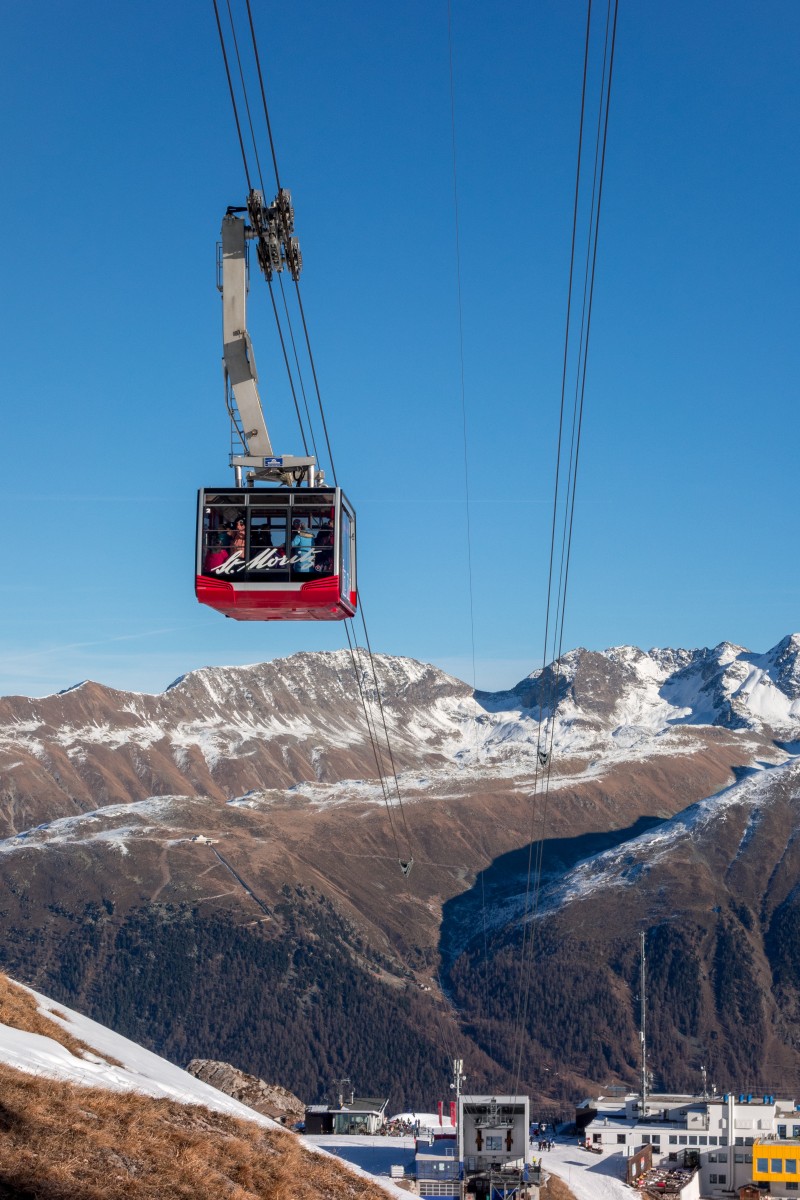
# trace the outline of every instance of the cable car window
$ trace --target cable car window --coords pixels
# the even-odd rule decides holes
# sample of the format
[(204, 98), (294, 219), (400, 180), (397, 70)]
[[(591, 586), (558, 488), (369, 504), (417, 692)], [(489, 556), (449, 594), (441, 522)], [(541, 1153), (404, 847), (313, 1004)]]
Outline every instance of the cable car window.
[(228, 507), (233, 510), (237, 510), (246, 504), (246, 498), (240, 495), (221, 493), (206, 492), (205, 497), (206, 503), (219, 506)]
[(251, 492), (248, 498), (249, 503), (260, 508), (272, 508), (285, 509), (289, 501), (286, 490), (282, 489), (258, 489)]
[(313, 501), (302, 494), (302, 488), (290, 493), (291, 503), (298, 508), (304, 510), (308, 509), (311, 504), (316, 508), (330, 507), (332, 516), (335, 505), (336, 497), (335, 492), (315, 492)]
[(352, 524), (350, 514), (343, 505), (341, 511), (341, 577), (340, 594), (349, 601), (352, 585), (352, 559), (351, 550)]
[(253, 580), (262, 579), (289, 580), (289, 555), (287, 555), (287, 516), (284, 499), (284, 507), (280, 510), (250, 509), (250, 530), (249, 557), (247, 563), (247, 577)]
[(293, 507), (292, 513), (290, 551), (291, 579), (295, 581), (307, 581), (331, 576), (334, 571), (334, 526), (335, 510), (331, 505), (308, 507)]
[[(234, 523), (240, 511), (228, 504), (209, 505), (204, 508), (203, 525), (202, 560), (201, 566), (202, 574), (216, 576), (234, 554), (233, 544), (235, 527)], [(226, 502), (229, 497), (221, 497)]]

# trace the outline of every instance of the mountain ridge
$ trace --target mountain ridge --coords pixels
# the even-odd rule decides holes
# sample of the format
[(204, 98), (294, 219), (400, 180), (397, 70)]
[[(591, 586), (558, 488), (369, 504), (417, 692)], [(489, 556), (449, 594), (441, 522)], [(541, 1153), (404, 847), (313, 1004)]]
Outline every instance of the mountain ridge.
[[(158, 695), (119, 692), (90, 682), (58, 697), (0, 699), (0, 916), (0, 964), (40, 988), (142, 1038), (141, 1005), (152, 1011), (149, 1045), (179, 1060), (211, 1054), (312, 1097), (328, 1086), (308, 1048), (322, 1036), (331, 1075), (361, 1075), (360, 1086), (384, 1088), (402, 1106), (423, 1095), (447, 1066), (440, 1046), (456, 1043), (473, 1064), (471, 1076), (495, 1088), (514, 1073), (491, 1036), (514, 1025), (503, 983), (516, 977), (528, 863), (542, 854), (542, 907), (535, 926), (554, 986), (536, 1000), (540, 1019), (553, 1022), (553, 995), (568, 1009), (580, 997), (608, 1015), (606, 1057), (565, 1044), (562, 1088), (586, 1089), (597, 1071), (631, 1083), (637, 1050), (627, 1010), (614, 1007), (631, 982), (629, 949), (648, 918), (674, 954), (696, 963), (707, 1015), (693, 1016), (703, 1037), (736, 1042), (718, 1006), (719, 949), (733, 937), (721, 915), (744, 903), (753, 923), (746, 936), (752, 985), (777, 997), (768, 1007), (780, 1036), (759, 1025), (771, 1057), (795, 1070), (789, 1022), (800, 992), (792, 971), (794, 902), (767, 879), (797, 829), (792, 753), (800, 744), (799, 637), (792, 634), (761, 655), (726, 643), (707, 651), (574, 650), (502, 693), (479, 692), (430, 665), (394, 656), (374, 656), (403, 804), (380, 786), (349, 653), (304, 654), (271, 663), (190, 672)], [(746, 806), (729, 801), (755, 772), (768, 793), (738, 866), (720, 856)], [(279, 1039), (266, 1046), (237, 1009), (257, 1011), (261, 977), (268, 988), (276, 1029), (298, 1021), (309, 1047)], [(729, 809), (728, 822), (696, 823), (663, 862), (646, 851), (690, 818), (693, 804)], [(590, 954), (612, 964), (583, 981), (551, 945), (575, 945), (578, 965)], [(637, 903), (615, 903), (619, 888), (599, 886), (617, 854)], [(547, 804), (541, 808), (540, 717), (553, 735)], [(468, 982), (497, 971), (497, 995), (481, 1013)], [(753, 1048), (719, 1057), (720, 1070), (753, 1070)], [(544, 1028), (532, 1025), (529, 1044), (549, 1062), (555, 1052)], [(362, 1016), (357, 1029), (339, 1028), (335, 1013), (345, 998)], [(356, 655), (363, 690), (375, 701), (371, 663)], [(663, 1018), (670, 1028), (688, 1019), (676, 999)], [(541, 1063), (531, 1057), (526, 1066), (531, 1087), (541, 1088)], [(696, 1045), (674, 1032), (687, 1064), (696, 1059)], [(746, 903), (729, 886), (725, 872), (748, 883)], [(687, 913), (684, 940), (668, 919), (673, 910)], [(546, 702), (556, 682), (562, 699), (554, 720)], [(411, 857), (415, 866), (406, 881), (397, 861)], [(196, 1031), (181, 1018), (183, 1010), (196, 1014)]]

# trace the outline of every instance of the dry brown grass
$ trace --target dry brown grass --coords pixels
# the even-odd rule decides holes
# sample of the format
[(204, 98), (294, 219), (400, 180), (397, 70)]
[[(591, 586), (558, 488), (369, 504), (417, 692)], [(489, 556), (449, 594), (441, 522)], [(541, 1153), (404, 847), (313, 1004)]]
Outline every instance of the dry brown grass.
[(386, 1200), (386, 1192), (333, 1159), (310, 1153), (293, 1134), (265, 1129), (200, 1107), (126, 1093), (79, 1087), (22, 1073), (0, 1064), (0, 1200), (216, 1200)]
[(575, 1200), (574, 1194), (565, 1182), (557, 1176), (550, 1174), (546, 1182), (540, 1187), (540, 1200)]
[(103, 1057), (110, 1065), (123, 1066), (120, 1062), (107, 1056), (101, 1056), (89, 1046), (67, 1032), (56, 1022), (40, 1012), (37, 1008), (35, 999), (30, 993), (3, 974), (0, 974), (0, 1024), (26, 1032), (34, 1033), (50, 1038), (63, 1046), (78, 1058), (85, 1058), (87, 1054), (96, 1057)]

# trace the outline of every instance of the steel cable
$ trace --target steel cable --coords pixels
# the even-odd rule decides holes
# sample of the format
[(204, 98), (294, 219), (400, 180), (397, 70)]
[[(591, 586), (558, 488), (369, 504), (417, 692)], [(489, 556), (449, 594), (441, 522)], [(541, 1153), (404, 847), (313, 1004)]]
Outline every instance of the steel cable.
[[(564, 420), (573, 281), (580, 195), (580, 179), (590, 46), (592, 0), (588, 0), (575, 183), (565, 328), (557, 447), (545, 614), (544, 644), (542, 662), (543, 680), (546, 669), (553, 582)], [(542, 757), (542, 714), (545, 709), (541, 686), (539, 692), (539, 720), (534, 771), (528, 863), (523, 922), (521, 956), (523, 964), (527, 961), (528, 925), (533, 879), (534, 849), (536, 838), (539, 765)], [(527, 999), (520, 988), (517, 998), (517, 1012), (515, 1022), (515, 1047), (514, 1051), (515, 1077), (518, 1082), (521, 1063), (523, 1030), (527, 1014)]]
[(230, 0), (226, 0), (230, 26), (238, 68), (242, 94), (245, 106), (259, 181), (263, 190), (263, 179), (251, 112), (237, 38)]
[[(387, 775), (376, 720), (370, 717), (369, 706), (356, 659), (358, 647), (354, 646), (349, 627), (350, 621), (344, 621), (352, 666), (358, 688), (365, 720), (398, 858), (402, 862), (399, 840), (386, 779)], [(377, 670), (364, 617), (363, 598), (359, 592), (359, 600), (370, 669), (376, 692), (385, 742), (397, 797), (397, 804), (411, 860), (411, 840), (400, 789)], [(330, 437), (299, 281), (294, 279), (296, 295), (327, 453), (334, 485), (338, 484)], [(250, 0), (245, 1), (265, 120), (278, 190), (282, 190), (274, 141)], [(217, 4), (214, 0), (214, 8), (248, 188), (252, 192), (249, 169)], [(318, 461), (313, 422), (311, 418), (289, 311), (281, 280), (281, 291), (311, 438)], [(282, 328), (273, 293), (270, 288), (273, 307), (297, 415), (305, 446), (305, 437)], [(246, 88), (229, 1), (228, 8), (240, 69), (241, 82), (257, 161), (258, 155)], [(450, 1040), (443, 1025), (443, 1040)], [(465, 429), (465, 468), (466, 464), (466, 433)], [(474, 661), (474, 635), (473, 631), (473, 665)], [(462, 344), (462, 374), (463, 370), (463, 348)]]
[(213, 4), (219, 37), (234, 116), (243, 162), (244, 170), (249, 193), (252, 189), (249, 170), (236, 101), (224, 38), (218, 9), (217, 0), (213, 0)]
[[(448, 51), (453, 200), (455, 243), (461, 414), (462, 419), (463, 461), (465, 500), (467, 560), (473, 699), (476, 705), (476, 652), (475, 633), (470, 482), (467, 423), (462, 280), (460, 218), (458, 176), (452, 10), (452, 0), (448, 0), (447, 12), (448, 22)], [(488, 1012), (488, 939), (483, 872), (481, 872), (481, 906), (484, 956), (482, 976), (484, 996), (484, 1010)], [(477, 718), (473, 723), (473, 741), (476, 767), (479, 759)], [(493, 1039), (490, 1035), (489, 1053), (493, 1058)]]
[[(538, 760), (544, 767), (541, 827), (535, 857), (529, 852), (529, 874), (526, 888), (522, 951), (524, 983), (518, 1011), (515, 1056), (517, 1087), (521, 1071), (524, 1031), (526, 1027), (535, 934), (534, 924), (541, 891), (546, 820), (551, 781), (555, 726), (559, 697), (564, 628), (584, 404), (590, 327), (595, 277), (617, 23), (618, 0), (614, 0), (613, 24), (611, 18), (611, 0), (608, 0), (600, 94), (584, 284), (584, 300), (581, 316), (569, 467), (563, 505), (563, 525), (554, 628), (554, 655), (549, 688), (545, 682), (555, 548), (555, 536), (568, 362), (572, 323), (572, 301), (578, 204), (582, 166), (583, 130), (592, 4), (589, 0), (575, 197), (562, 382), (557, 465), (548, 585), (542, 684), (538, 694), (539, 730), (537, 738), (537, 765), (534, 778), (534, 808), (538, 781)], [(540, 759), (544, 727), (544, 749)]]
[(313, 448), (315, 460), (320, 461), (316, 443), (316, 439), (309, 409), (307, 396), (291, 319), (288, 308), (282, 276), (278, 277), (283, 305), (292, 346), (297, 373)]

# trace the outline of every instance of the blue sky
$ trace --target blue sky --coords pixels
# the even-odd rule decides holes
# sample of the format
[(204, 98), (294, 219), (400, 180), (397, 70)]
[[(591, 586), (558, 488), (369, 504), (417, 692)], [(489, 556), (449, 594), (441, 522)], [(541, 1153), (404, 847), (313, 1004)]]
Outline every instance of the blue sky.
[[(88, 677), (122, 688), (158, 691), (179, 674), (207, 664), (251, 662), (345, 644), (341, 627), (229, 622), (195, 604), (192, 573), (196, 487), (229, 482), (228, 431), (221, 386), (220, 306), (214, 278), (215, 245), (226, 206), (243, 202), (246, 187), (210, 3), (49, 3), (6, 5), (0, 17), (4, 239), (2, 504), (7, 532), (0, 596), (0, 693), (45, 694)], [(796, 554), (798, 362), (798, 147), (800, 8), (794, 3), (621, 1), (565, 645), (713, 645), (725, 639), (763, 650), (799, 627), (800, 557)], [(446, 0), (406, 0), (398, 5), (298, 1), (282, 11), (253, 0), (283, 184), (292, 190), (304, 259), (303, 296), (340, 480), (359, 512), (360, 585), (374, 649), (433, 661), (472, 682), (452, 172)], [(452, 3), (477, 685), (508, 686), (540, 663), (585, 19), (582, 2)], [(273, 442), (286, 453), (300, 450), (264, 287), (254, 279), (249, 317)]]

